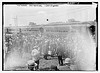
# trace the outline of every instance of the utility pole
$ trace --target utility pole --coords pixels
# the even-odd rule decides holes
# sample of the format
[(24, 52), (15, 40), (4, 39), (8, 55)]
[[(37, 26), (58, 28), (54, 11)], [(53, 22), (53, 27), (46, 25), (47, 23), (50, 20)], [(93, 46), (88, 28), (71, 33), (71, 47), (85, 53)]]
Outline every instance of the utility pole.
[(14, 20), (15, 27), (19, 26), (18, 25), (18, 17), (17, 16), (13, 18)]

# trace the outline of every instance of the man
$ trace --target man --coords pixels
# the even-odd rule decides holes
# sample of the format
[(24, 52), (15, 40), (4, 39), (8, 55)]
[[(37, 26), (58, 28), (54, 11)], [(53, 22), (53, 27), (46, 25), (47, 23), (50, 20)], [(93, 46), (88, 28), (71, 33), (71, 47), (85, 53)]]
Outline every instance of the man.
[(37, 69), (39, 69), (39, 61), (41, 57), (40, 58), (40, 53), (38, 48), (37, 50), (38, 46), (37, 48), (33, 49), (31, 54), (32, 56), (32, 60), (36, 61), (34, 62), (37, 63)]
[(71, 59), (70, 58), (66, 58), (64, 63), (66, 63), (64, 64), (70, 66), (71, 62)]
[(36, 70), (37, 65), (34, 60), (30, 60), (26, 63), (28, 64), (28, 69), (30, 69), (32, 71)]
[(63, 61), (61, 52), (60, 51), (57, 53), (59, 64), (59, 65), (63, 65)]

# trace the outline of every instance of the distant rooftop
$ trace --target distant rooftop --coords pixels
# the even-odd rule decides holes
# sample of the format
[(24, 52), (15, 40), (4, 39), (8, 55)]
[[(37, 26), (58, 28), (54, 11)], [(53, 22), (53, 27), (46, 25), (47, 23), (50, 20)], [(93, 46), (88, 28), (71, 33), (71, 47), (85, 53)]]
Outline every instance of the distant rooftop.
[(54, 22), (42, 25), (45, 26), (51, 26), (64, 25), (82, 25), (91, 24), (89, 25), (93, 24), (93, 21), (83, 22), (76, 21), (74, 22)]
[[(69, 25), (78, 25), (78, 26), (82, 25), (80, 26), (84, 25), (82, 26), (87, 25), (89, 24), (90, 25), (88, 26), (93, 25), (96, 23), (93, 21), (87, 21), (85, 22), (75, 21), (73, 22), (54, 22), (46, 24), (37, 25), (35, 24), (31, 26), (30, 25), (28, 26), (17, 26), (19, 29), (19, 27), (22, 28), (28, 27), (32, 27), (36, 28), (34, 27), (38, 28), (36, 27), (49, 26), (56, 26)], [(16, 26), (11, 26), (13, 27), (9, 26), (7, 27), (12, 28), (16, 28)]]

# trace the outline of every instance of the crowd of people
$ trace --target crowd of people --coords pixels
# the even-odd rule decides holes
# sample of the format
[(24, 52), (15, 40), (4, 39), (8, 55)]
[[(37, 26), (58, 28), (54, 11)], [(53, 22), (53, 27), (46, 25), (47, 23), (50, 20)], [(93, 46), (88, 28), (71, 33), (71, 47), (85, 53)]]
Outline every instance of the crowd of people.
[(58, 57), (58, 62), (60, 66), (63, 66), (64, 65), (63, 61), (63, 57), (64, 59), (66, 58), (64, 52), (65, 52), (64, 45), (65, 40), (64, 42), (65, 38), (66, 40), (65, 36), (53, 35), (48, 34), (46, 35), (34, 34), (36, 35), (32, 34), (28, 35), (27, 34), (20, 33), (16, 34), (15, 34), (11, 36), (10, 37), (11, 41), (8, 42), (8, 43), (10, 42), (10, 47), (7, 48), (8, 52), (10, 51), (11, 52), (15, 51), (19, 51), (20, 56), (23, 58), (23, 55), (27, 55), (22, 53), (29, 53), (31, 55), (31, 59), (29, 58), (28, 64), (28, 68), (31, 70), (39, 70), (39, 60), (43, 58), (47, 60), (49, 59), (47, 57), (49, 56), (54, 57)]
[[(70, 66), (70, 61), (76, 62), (76, 64), (78, 64), (79, 60), (81, 61), (80, 62), (81, 64), (81, 62), (85, 64), (83, 61), (84, 61), (84, 59), (80, 59), (80, 57), (81, 54), (85, 59), (85, 55), (84, 57), (83, 55), (88, 52), (86, 51), (88, 48), (89, 47), (94, 49), (95, 46), (94, 46), (91, 41), (90, 43), (93, 45), (89, 46), (87, 39), (88, 37), (88, 40), (92, 40), (88, 33), (86, 32), (89, 31), (85, 29), (87, 29), (87, 27), (81, 27), (83, 26), (79, 27), (78, 27), (76, 31), (76, 28), (64, 33), (62, 32), (48, 33), (46, 34), (42, 32), (43, 33), (37, 33), (33, 32), (27, 33), (23, 33), (20, 31), (19, 33), (15, 33), (11, 34), (12, 33), (8, 33), (6, 34), (5, 32), (4, 43), (4, 49), (3, 47), (4, 55), (4, 59), (7, 60), (8, 55), (12, 53), (13, 51), (15, 54), (16, 50), (17, 52), (20, 56), (23, 60), (23, 58), (27, 58), (28, 69), (29, 68), (31, 70), (39, 70), (39, 68), (40, 62), (39, 64), (40, 59), (50, 60), (48, 58), (48, 56), (54, 57), (57, 57), (58, 59), (59, 66), (63, 66), (65, 65)], [(95, 36), (95, 28), (96, 27), (92, 26), (90, 28), (92, 32), (93, 36)], [(79, 70), (80, 68), (80, 64), (79, 67), (78, 65), (76, 65), (78, 68)], [(57, 70), (58, 70), (57, 67), (53, 67)], [(83, 45), (87, 45), (88, 47), (85, 46)], [(87, 36), (86, 38), (83, 36)], [(82, 28), (82, 30), (80, 29)], [(91, 47), (92, 46), (94, 47)]]

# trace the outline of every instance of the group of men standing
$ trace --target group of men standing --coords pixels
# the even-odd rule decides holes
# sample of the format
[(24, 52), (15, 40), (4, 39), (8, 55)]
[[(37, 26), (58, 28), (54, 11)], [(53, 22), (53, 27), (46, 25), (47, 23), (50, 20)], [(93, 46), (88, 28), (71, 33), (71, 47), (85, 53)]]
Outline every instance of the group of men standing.
[[(39, 60), (43, 58), (44, 57), (40, 55), (40, 50), (39, 52), (40, 48), (39, 47), (35, 47), (32, 51), (31, 53), (32, 57), (32, 59), (28, 61), (28, 68), (31, 70), (39, 70)], [(63, 66), (63, 60), (61, 51), (58, 51), (56, 54), (58, 58), (59, 65), (62, 66)], [(48, 51), (49, 57), (52, 53), (52, 51)]]

